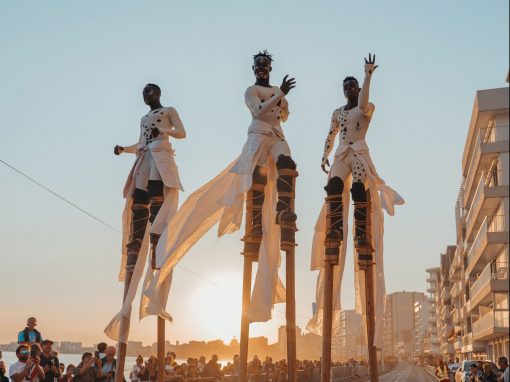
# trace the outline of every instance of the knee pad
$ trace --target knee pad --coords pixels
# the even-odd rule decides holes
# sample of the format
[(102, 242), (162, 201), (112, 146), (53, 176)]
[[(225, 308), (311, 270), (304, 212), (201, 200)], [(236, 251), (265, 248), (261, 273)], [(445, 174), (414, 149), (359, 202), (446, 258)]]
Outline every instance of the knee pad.
[(136, 188), (135, 189), (132, 196), (133, 198), (133, 205), (141, 204), (142, 205), (148, 205), (149, 203), (149, 195), (147, 191)]
[(367, 202), (366, 191), (363, 183), (359, 182), (354, 182), (352, 185), (351, 189), (351, 193), (353, 201), (358, 202)]
[(276, 165), (277, 169), (290, 169), (295, 170), (297, 166), (296, 165), (296, 164), (290, 156), (288, 156), (281, 154), (278, 158)]
[(330, 179), (329, 180), (327, 184), (324, 188), (328, 195), (342, 194), (344, 186), (344, 184), (341, 178), (339, 177), (334, 177)]
[(260, 166), (256, 166), (252, 176), (252, 180), (254, 184), (265, 185), (267, 184), (267, 169), (264, 167)]
[(148, 194), (150, 197), (157, 196), (162, 196), (164, 195), (163, 190), (164, 186), (163, 181), (157, 180), (149, 180), (147, 190), (148, 190)]

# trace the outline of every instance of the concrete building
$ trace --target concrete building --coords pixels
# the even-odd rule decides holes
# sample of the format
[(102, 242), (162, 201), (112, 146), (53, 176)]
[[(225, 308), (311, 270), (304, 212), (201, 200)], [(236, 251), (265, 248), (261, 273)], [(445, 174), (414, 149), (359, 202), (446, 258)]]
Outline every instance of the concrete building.
[(428, 330), (429, 318), (431, 314), (430, 309), (431, 305), (428, 298), (421, 301), (415, 301), (414, 306), (414, 343), (413, 356), (417, 357), (425, 353), (425, 340)]
[(414, 307), (416, 302), (424, 302), (427, 298), (425, 294), (418, 292), (407, 292), (398, 292), (387, 295), (384, 320), (383, 345), (384, 356), (392, 356), (402, 358), (410, 358), (413, 356), (415, 343), (414, 339), (415, 323)]
[(429, 312), (427, 330), (424, 340), (423, 353), (427, 355), (430, 355), (435, 357), (440, 355), (440, 343), (438, 335), (438, 323), (436, 311), (437, 307), (437, 298), (439, 279), (439, 274), (440, 270), (438, 266), (437, 268), (432, 268), (426, 269), (427, 274), (427, 291), (428, 295), (427, 300), (429, 303)]
[(509, 356), (509, 281), (508, 272), (509, 250), (509, 171), (509, 100), (508, 87), (477, 91), (462, 159), (463, 182), (457, 222), (458, 230), (462, 232), (463, 246), (459, 253), (463, 286), (463, 299), (465, 303), (462, 313), (462, 323), (463, 344), (461, 351), (463, 358), (497, 359), (501, 355)]
[(332, 355), (334, 359), (344, 362), (351, 358), (359, 360), (366, 359), (368, 358), (368, 349), (365, 343), (362, 325), (362, 320), (361, 315), (357, 314), (354, 310), (342, 310), (340, 313), (340, 320), (339, 329), (332, 339)]
[[(441, 256), (439, 279), (439, 295), (437, 299), (438, 327), (442, 353), (445, 358), (454, 356), (463, 359), (488, 359), (495, 360), (500, 356), (509, 356), (509, 276), (508, 272), (509, 252), (509, 211), (510, 205), (509, 172), (509, 98), (508, 87), (477, 91), (462, 158), (462, 180), (455, 208), (456, 236), (456, 247), (448, 247), (447, 253)], [(448, 309), (451, 317), (451, 327), (448, 326)]]

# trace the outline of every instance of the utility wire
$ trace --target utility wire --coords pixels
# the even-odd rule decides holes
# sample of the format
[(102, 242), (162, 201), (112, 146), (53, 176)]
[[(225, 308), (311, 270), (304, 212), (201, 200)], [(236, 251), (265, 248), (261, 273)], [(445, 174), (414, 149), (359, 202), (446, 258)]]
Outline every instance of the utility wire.
[[(28, 175), (13, 166), (0, 158), (0, 162), (14, 171), (21, 175), (27, 179), (66, 203), (76, 209), (77, 209), (91, 218), (110, 229), (119, 234), (122, 233), (116, 228), (82, 208), (77, 205), (51, 189), (45, 186)], [(181, 269), (205, 281), (214, 286), (218, 287), (218, 285), (212, 281), (186, 268), (181, 265), (176, 265)]]

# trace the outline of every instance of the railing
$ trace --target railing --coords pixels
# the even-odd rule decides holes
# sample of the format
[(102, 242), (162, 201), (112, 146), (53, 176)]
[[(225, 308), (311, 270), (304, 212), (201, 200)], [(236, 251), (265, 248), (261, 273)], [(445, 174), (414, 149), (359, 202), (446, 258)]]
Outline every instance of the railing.
[(505, 215), (496, 215), (492, 216), (487, 216), (484, 220), (471, 246), (467, 257), (469, 266), (473, 260), (479, 253), (482, 248), (486, 245), (487, 241), (487, 233), (492, 232), (503, 232), (505, 229)]
[[(467, 177), (465, 183), (465, 191), (470, 191), (471, 187), (476, 175), (478, 174), (476, 170), (477, 170), (478, 164), (481, 154), (481, 144), (484, 143), (495, 142), (496, 139), (494, 130), (495, 126), (494, 122), (492, 120), (486, 128), (480, 129), (477, 136), (473, 141), (474, 146), (472, 155), (468, 166)], [(464, 200), (467, 200), (466, 193), (464, 196)]]
[(468, 223), (468, 230), (467, 235), (470, 236), (472, 228), (471, 227), (475, 224), (476, 218), (482, 206), (485, 199), (484, 192), (485, 194), (485, 187), (496, 187), (502, 184), (502, 171), (495, 168), (489, 171), (485, 171), (480, 174), (482, 174), (473, 197), (466, 220)]
[(509, 311), (493, 311), (481, 317), (475, 322), (473, 324), (473, 333), (479, 333), (495, 328), (509, 328)]
[(470, 288), (470, 295), (472, 298), (478, 294), (482, 288), (483, 288), (492, 280), (503, 280), (508, 279), (508, 263), (504, 262), (492, 262), (487, 265), (478, 278), (473, 284)]

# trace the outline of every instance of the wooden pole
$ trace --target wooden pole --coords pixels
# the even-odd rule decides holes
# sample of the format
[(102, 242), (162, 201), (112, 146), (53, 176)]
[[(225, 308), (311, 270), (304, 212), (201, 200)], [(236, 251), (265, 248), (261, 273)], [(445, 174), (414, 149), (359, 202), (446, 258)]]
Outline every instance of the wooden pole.
[(249, 255), (244, 255), (243, 287), (242, 296), (242, 312), (240, 338), (240, 354), (239, 377), (239, 382), (248, 382), (247, 370), (248, 354), (249, 330), (249, 326), (248, 311), (250, 303), (252, 271), (252, 259)]
[(377, 348), (374, 346), (375, 330), (375, 308), (374, 285), (374, 274), (373, 267), (375, 264), (373, 253), (371, 226), (371, 203), (370, 190), (367, 190), (366, 217), (366, 240), (367, 244), (357, 249), (358, 253), (358, 268), (364, 272), (365, 289), (367, 336), (369, 359), (370, 382), (378, 382)]
[(158, 316), (157, 319), (157, 382), (163, 382), (165, 374), (165, 321), (162, 317)]
[(321, 382), (330, 382), (331, 378), (331, 354), (332, 332), (332, 313), (333, 279), (333, 272), (334, 264), (326, 257), (325, 264), (324, 287), (323, 318), (323, 329), (322, 348), (321, 371)]
[[(124, 382), (124, 377), (125, 361), (127, 349), (127, 343), (122, 342), (118, 341), (118, 350), (116, 367), (115, 374), (115, 382)], [(125, 277), (124, 283), (124, 287), (123, 302), (125, 299), (131, 282), (133, 271), (127, 271)], [(127, 320), (123, 317), (120, 323), (120, 332), (122, 333), (125, 331), (126, 325), (129, 325), (129, 320)]]
[(286, 251), (286, 323), (287, 345), (288, 373), (288, 382), (296, 382), (297, 380), (296, 342), (296, 317), (295, 294), (295, 246)]

